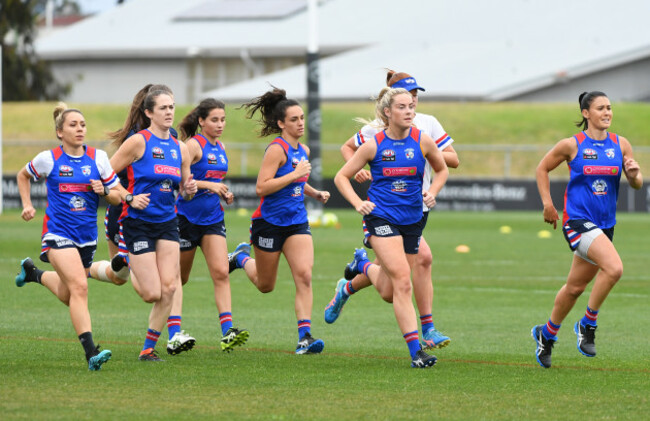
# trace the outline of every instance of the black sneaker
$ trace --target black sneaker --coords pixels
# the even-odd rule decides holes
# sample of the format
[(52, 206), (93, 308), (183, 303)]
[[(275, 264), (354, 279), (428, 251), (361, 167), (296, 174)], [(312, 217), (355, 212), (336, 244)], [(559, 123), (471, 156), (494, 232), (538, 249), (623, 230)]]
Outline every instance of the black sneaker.
[(128, 264), (124, 256), (120, 255), (121, 254), (116, 254), (111, 260), (111, 268), (115, 274), (116, 273), (123, 269), (123, 268), (128, 266)]
[(308, 331), (298, 342), (296, 349), (295, 354), (299, 355), (308, 354), (316, 354), (322, 352), (324, 346), (324, 342), (320, 339), (314, 339)]
[(15, 283), (17, 287), (22, 287), (28, 282), (38, 282), (38, 274), (39, 270), (34, 264), (33, 260), (28, 257), (21, 261), (21, 270), (19, 274), (15, 278)]
[(547, 368), (551, 368), (551, 357), (552, 349), (556, 340), (548, 339), (545, 338), (542, 332), (544, 325), (537, 325), (532, 328), (531, 333), (533, 338), (536, 342), (537, 346), (536, 351), (536, 358), (538, 362), (542, 367)]
[(137, 360), (144, 361), (152, 361), (159, 362), (164, 361), (158, 355), (155, 349), (154, 348), (150, 348), (143, 350), (140, 354)]
[(237, 263), (237, 256), (242, 253), (247, 254), (245, 255), (250, 256), (250, 252), (251, 248), (249, 243), (243, 242), (237, 246), (233, 252), (228, 254), (229, 273), (231, 273), (238, 268)]
[(437, 361), (437, 357), (432, 355), (428, 355), (424, 350), (420, 349), (412, 360), (411, 365), (412, 368), (427, 368), (435, 365)]
[(574, 327), (574, 331), (577, 336), (577, 347), (580, 352), (584, 355), (588, 357), (596, 357), (595, 338), (595, 333), (597, 326), (588, 325), (584, 326), (578, 321)]

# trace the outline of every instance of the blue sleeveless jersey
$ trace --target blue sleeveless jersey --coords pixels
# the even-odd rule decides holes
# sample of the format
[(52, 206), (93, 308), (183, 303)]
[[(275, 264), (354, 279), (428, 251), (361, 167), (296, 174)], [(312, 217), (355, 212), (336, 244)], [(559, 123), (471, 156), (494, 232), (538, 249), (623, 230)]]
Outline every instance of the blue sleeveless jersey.
[[(301, 224), (307, 222), (307, 213), (304, 203), (304, 186), (308, 179), (308, 175), (293, 182), (276, 192), (262, 198), (257, 209), (252, 215), (252, 219), (257, 219), (262, 218), (273, 225), (286, 226), (297, 224)], [(299, 142), (297, 149), (293, 147), (280, 136), (268, 145), (276, 144), (282, 147), (287, 157), (286, 163), (276, 171), (275, 178), (278, 178), (294, 171), (295, 167), (302, 159), (308, 160), (308, 156), (305, 150)]]
[(175, 191), (179, 186), (181, 178), (181, 155), (178, 141), (172, 136), (168, 139), (160, 139), (147, 129), (139, 132), (145, 138), (145, 151), (142, 157), (127, 167), (127, 174), (129, 182), (128, 190), (134, 195), (145, 193), (149, 193), (150, 204), (141, 211), (125, 204), (121, 218), (128, 217), (139, 219), (149, 222), (163, 222), (171, 220), (176, 216), (175, 201)]
[(565, 192), (563, 224), (568, 220), (583, 219), (591, 221), (600, 228), (604, 229), (613, 227), (616, 223), (616, 209), (620, 180), (623, 169), (623, 156), (617, 134), (609, 133), (605, 140), (594, 140), (588, 137), (584, 131), (574, 136), (578, 147), (578, 152), (575, 158), (568, 164), (570, 171), (570, 179)]
[(97, 244), (97, 212), (99, 197), (92, 189), (90, 179), (101, 180), (106, 184), (114, 180), (102, 180), (95, 159), (96, 149), (85, 145), (86, 153), (80, 157), (73, 157), (66, 154), (60, 146), (51, 151), (54, 165), (46, 180), (48, 204), (43, 222), (42, 238), (49, 234), (66, 238), (72, 241), (78, 246)]
[[(177, 210), (179, 214), (183, 215), (192, 223), (198, 225), (209, 225), (223, 221), (224, 217), (224, 212), (218, 195), (207, 189), (200, 189), (196, 194), (192, 200), (188, 201), (179, 196), (177, 203)], [(221, 183), (228, 170), (228, 161), (224, 147), (217, 139), (217, 145), (213, 145), (203, 136), (199, 134), (193, 137), (199, 144), (202, 150), (202, 156), (200, 160), (191, 166), (191, 172), (195, 180)]]
[(422, 187), (426, 160), (421, 149), (420, 140), (421, 131), (413, 126), (405, 139), (395, 140), (388, 137), (385, 131), (378, 133), (374, 138), (377, 145), (377, 151), (375, 156), (369, 164), (372, 176), (372, 180), (368, 193), (368, 199), (376, 205), (371, 215), (385, 219), (396, 225), (406, 225), (418, 222), (422, 219), (423, 209)]

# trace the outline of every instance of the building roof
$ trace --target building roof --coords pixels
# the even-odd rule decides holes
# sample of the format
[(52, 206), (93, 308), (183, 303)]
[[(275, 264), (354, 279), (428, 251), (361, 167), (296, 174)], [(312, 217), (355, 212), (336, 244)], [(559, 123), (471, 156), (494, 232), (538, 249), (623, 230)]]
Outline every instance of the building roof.
[[(376, 94), (384, 81), (386, 67), (412, 74), (426, 90), (421, 97), (500, 100), (586, 74), (650, 57), (650, 26), (646, 23), (650, 12), (650, 2), (643, 0), (612, 2), (608, 0), (453, 0), (417, 0), (401, 3), (385, 0), (325, 0), (320, 2), (318, 35), (321, 54), (329, 56), (320, 62), (320, 91), (323, 99), (360, 99)], [(238, 57), (244, 49), (253, 58), (278, 54), (300, 55), (306, 53), (308, 30), (306, 0), (133, 0), (37, 41), (36, 48), (42, 58), (53, 60), (70, 59), (102, 59), (140, 57), (186, 57), (196, 55), (219, 57)], [(306, 98), (305, 65), (270, 74), (205, 93), (228, 101), (249, 99), (267, 90), (270, 83), (286, 89), (291, 97)], [(252, 13), (244, 16), (246, 9), (236, 5), (246, 4)], [(271, 3), (285, 8), (268, 8)]]

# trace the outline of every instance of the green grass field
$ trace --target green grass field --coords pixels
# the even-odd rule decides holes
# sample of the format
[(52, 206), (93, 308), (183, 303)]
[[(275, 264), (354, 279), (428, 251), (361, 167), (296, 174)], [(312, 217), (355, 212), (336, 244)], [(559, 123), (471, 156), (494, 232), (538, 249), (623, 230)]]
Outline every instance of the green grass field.
[[(313, 228), (315, 247), (313, 333), (326, 341), (322, 355), (293, 356), (298, 333), (293, 308), (294, 286), (283, 260), (275, 292), (260, 295), (240, 270), (231, 275), (234, 323), (251, 331), (249, 343), (229, 354), (222, 354), (218, 345), (220, 333), (211, 282), (204, 262), (197, 258), (192, 278), (184, 290), (183, 328), (198, 339), (192, 352), (166, 358), (165, 363), (144, 363), (137, 360), (145, 333), (150, 305), (143, 303), (129, 284), (120, 287), (89, 280), (89, 299), (95, 339), (114, 356), (99, 372), (88, 372), (67, 311), (44, 287), (30, 283), (20, 290), (13, 282), (23, 256), (38, 257), (41, 210), (36, 220), (25, 224), (14, 210), (0, 215), (0, 297), (0, 411), (2, 419), (285, 419), (513, 419), (645, 419), (650, 401), (649, 277), (647, 269), (647, 237), (650, 220), (647, 214), (620, 214), (615, 238), (626, 272), (600, 312), (596, 358), (586, 358), (577, 352), (572, 325), (583, 313), (588, 297), (581, 297), (560, 331), (551, 369), (543, 370), (535, 360), (531, 326), (547, 321), (557, 289), (563, 284), (572, 257), (558, 231), (549, 239), (539, 239), (536, 232), (546, 228), (539, 213), (432, 213), (425, 235), (434, 252), (434, 319), (438, 328), (452, 338), (450, 346), (436, 352), (440, 362), (429, 370), (410, 369), (407, 349), (389, 306), (372, 289), (353, 295), (336, 324), (328, 325), (323, 321), (323, 309), (333, 295), (333, 288), (354, 248), (360, 245), (360, 217), (351, 211), (338, 211), (341, 228)], [(248, 218), (229, 210), (226, 218), (230, 248), (247, 237)], [(458, 254), (453, 249), (462, 242), (472, 248), (469, 254)], [(512, 226), (512, 234), (499, 234), (500, 225)], [(103, 259), (107, 248), (102, 240), (97, 256)], [(158, 349), (163, 352), (167, 335), (164, 331)]]
[[(540, 147), (532, 151), (516, 151), (512, 153), (510, 175), (514, 177), (533, 178), (535, 167), (546, 151), (560, 139), (570, 136), (578, 131), (573, 123), (579, 119), (578, 107), (574, 104), (536, 103), (435, 103), (420, 101), (417, 112), (435, 115), (449, 134), (455, 139), (461, 165), (454, 173), (456, 177), (475, 177), (479, 176), (498, 177), (504, 176), (504, 153), (499, 151), (473, 150), (461, 150), (466, 145), (482, 146), (511, 145)], [(15, 173), (40, 151), (56, 145), (52, 119), (53, 103), (3, 103), (3, 172)], [(322, 163), (324, 177), (333, 177), (343, 164), (338, 148), (361, 127), (354, 121), (355, 117), (372, 118), (374, 106), (371, 102), (322, 103)], [(246, 119), (238, 104), (227, 104), (227, 125), (222, 139), (228, 150), (230, 176), (241, 175), (255, 176), (266, 144), (270, 140), (257, 138), (255, 122)], [(636, 149), (635, 157), (643, 169), (650, 165), (650, 103), (615, 103), (613, 124), (611, 130), (628, 138)], [(68, 104), (80, 108), (84, 113), (88, 128), (87, 139), (90, 144), (112, 151), (105, 134), (121, 127), (128, 111), (128, 104)], [(191, 108), (187, 105), (178, 105), (176, 112), (176, 125)], [(247, 149), (247, 166), (242, 165), (242, 151), (235, 147), (241, 143), (253, 145)], [(552, 175), (567, 177), (563, 167)]]

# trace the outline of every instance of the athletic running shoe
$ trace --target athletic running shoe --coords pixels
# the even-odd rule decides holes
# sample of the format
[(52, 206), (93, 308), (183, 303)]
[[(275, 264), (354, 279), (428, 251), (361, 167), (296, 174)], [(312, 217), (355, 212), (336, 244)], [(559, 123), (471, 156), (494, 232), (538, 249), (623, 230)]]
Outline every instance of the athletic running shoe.
[(196, 342), (194, 338), (185, 333), (182, 329), (180, 332), (176, 332), (172, 338), (168, 341), (167, 346), (167, 353), (171, 355), (176, 355), (182, 352), (191, 350), (194, 346)]
[(366, 249), (360, 248), (355, 250), (353, 261), (346, 265), (344, 272), (344, 278), (347, 280), (352, 280), (356, 275), (360, 273), (357, 269), (358, 263), (363, 260), (368, 260)]
[(584, 355), (588, 357), (596, 357), (595, 338), (595, 333), (597, 326), (588, 325), (584, 326), (578, 321), (574, 326), (574, 331), (577, 336), (577, 347), (580, 352)]
[(19, 274), (15, 278), (15, 283), (17, 287), (23, 287), (26, 282), (37, 282), (36, 277), (36, 267), (33, 262), (31, 258), (27, 257), (21, 261), (21, 270)]
[(349, 295), (344, 294), (342, 290), (347, 282), (349, 282), (344, 279), (340, 279), (337, 284), (334, 297), (326, 307), (324, 314), (325, 321), (330, 324), (335, 322), (339, 316), (345, 303), (346, 303), (349, 298)]
[(153, 348), (148, 348), (140, 352), (138, 359), (138, 360), (143, 361), (149, 361), (160, 362), (164, 361), (158, 356), (157, 351)]
[(251, 248), (249, 243), (243, 242), (238, 244), (234, 251), (228, 254), (229, 269), (229, 273), (233, 272), (234, 270), (238, 268), (237, 263), (237, 256), (242, 253), (243, 253), (249, 256)]
[(413, 368), (427, 368), (433, 366), (437, 361), (437, 357), (432, 355), (428, 355), (423, 349), (417, 351), (416, 356), (412, 359), (411, 366)]
[(532, 336), (536, 343), (536, 357), (537, 361), (542, 367), (547, 368), (551, 368), (551, 357), (552, 349), (556, 341), (552, 339), (546, 339), (542, 332), (544, 325), (542, 324), (533, 327), (531, 331)]
[(89, 370), (94, 371), (100, 370), (102, 365), (110, 359), (112, 355), (111, 351), (107, 350), (99, 351), (99, 346), (97, 346), (96, 349), (97, 354), (91, 357), (88, 361), (88, 366)]
[(432, 328), (423, 334), (423, 339), (422, 344), (424, 349), (427, 350), (438, 348), (443, 348), (450, 344), (450, 338), (444, 335), (435, 328)]
[(128, 264), (126, 258), (118, 253), (111, 259), (111, 268), (115, 274), (116, 273), (123, 269), (123, 268), (128, 266)]
[(320, 339), (314, 339), (308, 331), (298, 342), (296, 349), (295, 354), (299, 355), (308, 354), (316, 354), (321, 353), (324, 347), (324, 342)]
[(229, 352), (234, 349), (235, 346), (240, 346), (246, 343), (249, 337), (249, 332), (244, 329), (240, 330), (232, 326), (221, 339), (221, 348), (223, 352)]

